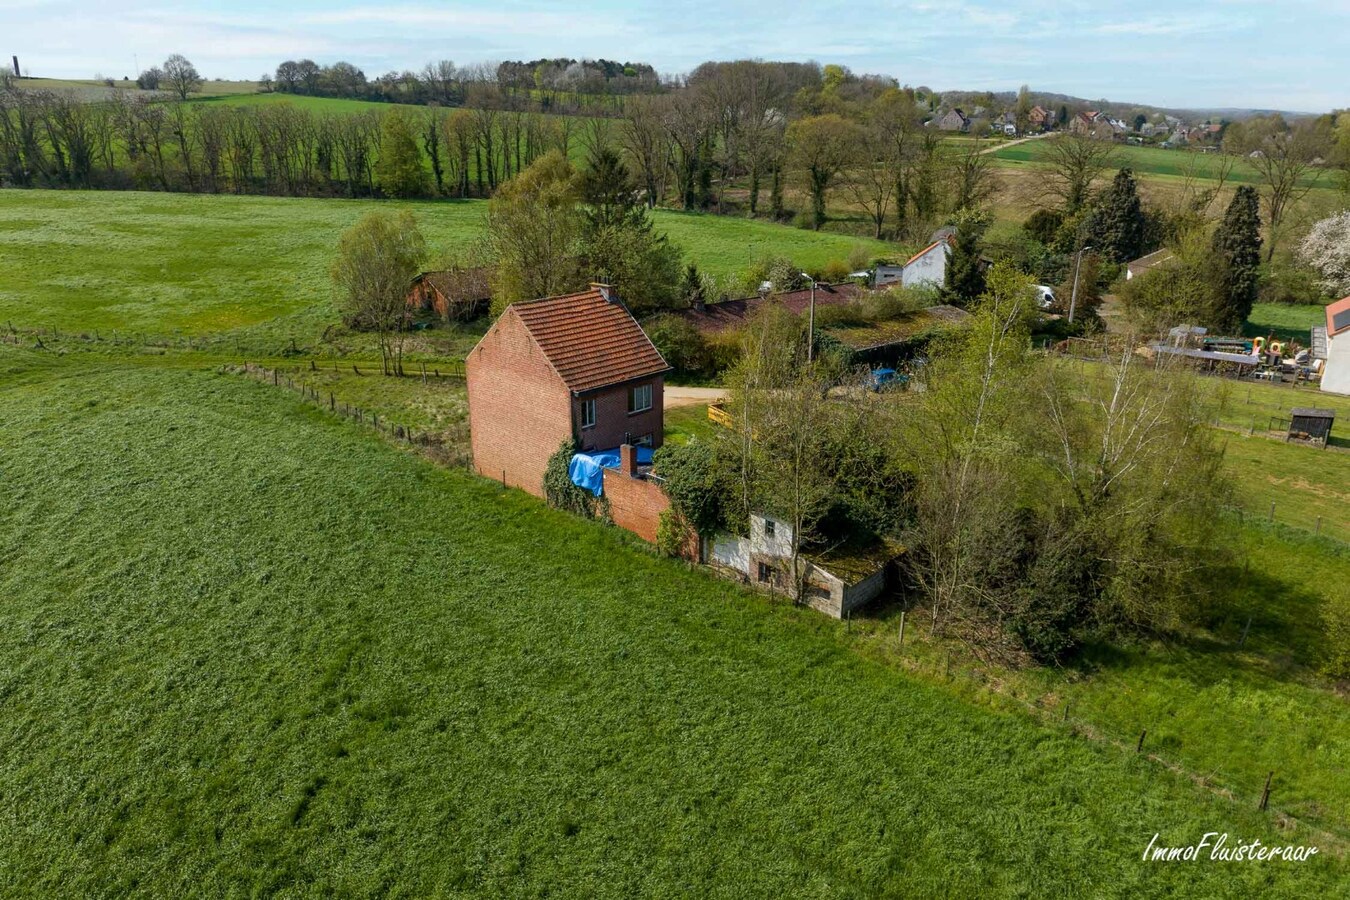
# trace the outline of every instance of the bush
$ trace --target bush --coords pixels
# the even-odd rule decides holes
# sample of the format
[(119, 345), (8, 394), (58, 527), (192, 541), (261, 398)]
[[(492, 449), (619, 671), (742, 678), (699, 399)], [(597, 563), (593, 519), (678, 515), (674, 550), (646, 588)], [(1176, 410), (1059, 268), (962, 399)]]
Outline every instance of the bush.
[(1023, 227), (1028, 235), (1043, 245), (1049, 244), (1055, 240), (1056, 236), (1064, 222), (1064, 215), (1057, 210), (1049, 209), (1041, 209), (1032, 213), (1024, 223)]
[(601, 500), (572, 482), (568, 470), (571, 459), (579, 451), (574, 439), (568, 438), (563, 441), (547, 463), (543, 484), (546, 502), (551, 506), (587, 518), (596, 518), (602, 510)]
[(711, 535), (723, 522), (725, 484), (720, 475), (721, 470), (713, 447), (710, 443), (695, 440), (683, 445), (667, 444), (657, 451), (654, 458), (654, 471), (665, 480), (664, 487), (681, 525), (701, 535)]
[(666, 361), (675, 371), (677, 375), (707, 377), (712, 375), (712, 355), (704, 337), (693, 325), (684, 319), (673, 315), (661, 315), (645, 323), (644, 328), (648, 336)]
[(839, 259), (832, 259), (826, 263), (822, 271), (820, 280), (829, 283), (834, 283), (841, 282), (847, 279), (851, 269), (846, 261)]
[(1262, 270), (1258, 291), (1260, 301), (1269, 303), (1319, 305), (1325, 303), (1325, 298), (1314, 274), (1310, 269), (1295, 265), (1286, 259), (1277, 259)]

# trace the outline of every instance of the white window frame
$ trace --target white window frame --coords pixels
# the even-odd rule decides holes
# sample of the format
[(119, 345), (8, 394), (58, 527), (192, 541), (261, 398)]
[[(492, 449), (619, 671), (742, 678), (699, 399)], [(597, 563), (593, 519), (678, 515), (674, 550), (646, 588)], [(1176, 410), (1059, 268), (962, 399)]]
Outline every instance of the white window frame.
[[(652, 384), (648, 383), (629, 388), (628, 397), (628, 414), (633, 415), (653, 409), (653, 395)], [(645, 398), (645, 406), (638, 406), (639, 397)]]
[(581, 400), (581, 409), (580, 414), (582, 430), (593, 428), (596, 422), (596, 403), (595, 399)]

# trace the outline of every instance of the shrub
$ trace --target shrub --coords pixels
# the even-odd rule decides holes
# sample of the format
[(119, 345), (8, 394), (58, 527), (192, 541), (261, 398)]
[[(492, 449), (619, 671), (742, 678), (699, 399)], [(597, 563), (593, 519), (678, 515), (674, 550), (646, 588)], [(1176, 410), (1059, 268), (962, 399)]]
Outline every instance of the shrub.
[(1049, 244), (1054, 241), (1059, 230), (1064, 222), (1064, 215), (1057, 210), (1049, 209), (1041, 209), (1032, 213), (1024, 223), (1023, 227), (1029, 236), (1042, 244)]
[(720, 476), (720, 468), (713, 446), (706, 442), (694, 440), (684, 445), (667, 444), (657, 451), (654, 460), (654, 471), (665, 479), (664, 488), (682, 525), (702, 535), (712, 534), (723, 522), (724, 483)]
[(644, 324), (647, 335), (666, 361), (678, 375), (707, 377), (712, 375), (711, 366), (712, 355), (704, 337), (691, 323), (677, 316), (661, 315)]
[(846, 280), (851, 270), (847, 262), (840, 259), (832, 259), (826, 263), (821, 273), (821, 280), (830, 283), (836, 283)]
[(568, 470), (571, 459), (576, 454), (578, 447), (573, 439), (569, 438), (563, 441), (547, 463), (543, 484), (546, 501), (550, 506), (588, 518), (596, 518), (600, 507), (599, 499), (587, 491), (572, 482)]

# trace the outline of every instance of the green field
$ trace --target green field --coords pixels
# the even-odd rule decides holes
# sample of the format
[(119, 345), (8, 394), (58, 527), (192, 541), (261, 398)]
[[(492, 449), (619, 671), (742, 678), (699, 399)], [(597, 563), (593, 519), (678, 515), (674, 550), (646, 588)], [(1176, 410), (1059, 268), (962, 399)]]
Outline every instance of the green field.
[[(273, 343), (292, 337), (310, 343), (338, 319), (332, 308), (327, 270), (340, 232), (369, 210), (412, 207), (434, 255), (466, 250), (478, 239), (486, 207), (483, 201), (445, 201), (398, 204), (382, 202), (124, 192), (80, 192), (0, 190), (0, 323), (84, 332), (203, 336), (244, 332), (244, 338), (265, 334)], [(816, 233), (758, 221), (658, 210), (652, 218), (699, 268), (719, 276), (735, 274), (764, 254), (788, 255), (806, 269), (818, 269), (861, 245), (877, 255), (892, 252), (889, 244), (841, 235)]]
[[(1218, 153), (1208, 154), (1190, 150), (1124, 145), (1114, 147), (1115, 166), (1129, 166), (1136, 174), (1211, 179), (1216, 177), (1223, 161)], [(1049, 140), (1038, 140), (1000, 149), (994, 153), (995, 158), (1010, 164), (1045, 163), (1051, 150)], [(1260, 183), (1260, 176), (1247, 161), (1238, 159), (1227, 177), (1231, 183)], [(1313, 183), (1318, 172), (1305, 178), (1307, 183)]]
[[(103, 80), (83, 79), (22, 78), (15, 82), (20, 89), (33, 90), (48, 90), (73, 94), (84, 99), (99, 100), (106, 98), (113, 89), (135, 91), (139, 90), (134, 79), (136, 73), (130, 73), (127, 81), (117, 76), (111, 88)], [(259, 86), (257, 82), (206, 80), (193, 97), (209, 98), (255, 94)]]
[(621, 533), (546, 510), (534, 499), (421, 461), (264, 385), (225, 375), (112, 364), (0, 348), (0, 622), (0, 881), (16, 893), (206, 894), (313, 893), (809, 896), (945, 895), (965, 896), (1322, 895), (1343, 881), (1343, 861), (1324, 855), (1304, 864), (1222, 865), (1141, 863), (1148, 839), (1187, 845), (1209, 830), (1282, 843), (1311, 839), (1274, 833), (1270, 820), (1129, 753), (969, 702), (858, 653), (845, 627), (658, 559)]

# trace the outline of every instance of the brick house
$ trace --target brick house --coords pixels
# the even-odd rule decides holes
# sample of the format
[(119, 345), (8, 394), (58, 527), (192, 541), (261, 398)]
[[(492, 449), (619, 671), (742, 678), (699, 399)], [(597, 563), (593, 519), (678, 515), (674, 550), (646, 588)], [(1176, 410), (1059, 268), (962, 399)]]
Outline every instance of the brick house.
[(937, 128), (942, 131), (965, 132), (969, 130), (971, 121), (961, 109), (954, 108), (935, 120)]
[(565, 439), (574, 438), (582, 451), (616, 448), (623, 444), (661, 446), (663, 426), (663, 378), (669, 367), (612, 288), (595, 283), (585, 292), (513, 304), (504, 311), (465, 360), (472, 450), (475, 469), (483, 475), (541, 496), (547, 461)]

